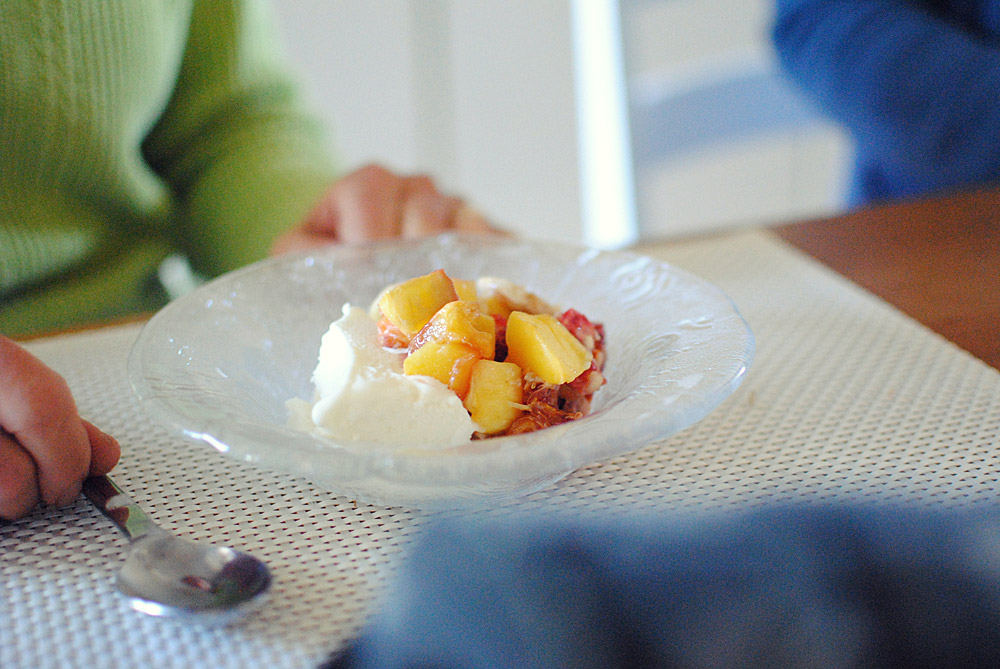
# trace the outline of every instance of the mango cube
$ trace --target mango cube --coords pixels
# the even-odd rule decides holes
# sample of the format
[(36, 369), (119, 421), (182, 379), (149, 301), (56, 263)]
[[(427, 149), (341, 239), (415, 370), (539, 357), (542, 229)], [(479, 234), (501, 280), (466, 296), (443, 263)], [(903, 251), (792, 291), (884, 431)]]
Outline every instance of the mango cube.
[(482, 277), (475, 282), (477, 298), (483, 306), (487, 313), (506, 318), (514, 311), (520, 311), (532, 314), (544, 313), (557, 314), (557, 309), (533, 293), (529, 292), (523, 287), (508, 280), (494, 277)]
[(472, 419), (485, 434), (493, 434), (504, 431), (525, 409), (521, 404), (523, 398), (522, 377), (521, 369), (514, 363), (482, 359), (476, 362), (472, 370), (469, 389), (464, 404)]
[(444, 271), (439, 269), (426, 275), (413, 278), (395, 285), (384, 292), (378, 300), (378, 306), (382, 314), (395, 326), (408, 337), (412, 337), (426, 325), (442, 306), (458, 299), (454, 284)]
[(475, 365), (481, 358), (478, 352), (467, 346), (456, 342), (430, 342), (410, 352), (403, 361), (404, 374), (429, 376), (440, 381), (450, 388), (460, 398), (465, 398), (469, 391), (471, 376)]
[(493, 359), (495, 351), (496, 324), (494, 319), (482, 311), (479, 303), (461, 300), (456, 300), (443, 305), (424, 327), (411, 340), (409, 348), (412, 352), (430, 342), (454, 342), (463, 344), (477, 351), (482, 358)]
[(453, 279), (453, 284), (460, 300), (469, 301), (476, 301), (477, 297), (476, 282), (472, 280), (462, 279)]
[(572, 333), (553, 316), (546, 314), (529, 314), (514, 310), (507, 320), (506, 341), (508, 349), (507, 360), (516, 364), (524, 371), (532, 373), (546, 383), (561, 384), (571, 382), (591, 365), (592, 354)]

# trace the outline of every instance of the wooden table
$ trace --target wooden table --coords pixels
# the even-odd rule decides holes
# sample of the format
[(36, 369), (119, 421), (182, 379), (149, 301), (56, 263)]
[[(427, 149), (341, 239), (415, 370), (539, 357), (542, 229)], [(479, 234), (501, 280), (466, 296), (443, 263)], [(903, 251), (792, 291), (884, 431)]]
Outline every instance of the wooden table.
[(779, 236), (893, 305), (987, 363), (1000, 370), (1000, 189), (984, 189), (947, 196), (864, 209), (831, 218), (790, 223), (773, 227)]

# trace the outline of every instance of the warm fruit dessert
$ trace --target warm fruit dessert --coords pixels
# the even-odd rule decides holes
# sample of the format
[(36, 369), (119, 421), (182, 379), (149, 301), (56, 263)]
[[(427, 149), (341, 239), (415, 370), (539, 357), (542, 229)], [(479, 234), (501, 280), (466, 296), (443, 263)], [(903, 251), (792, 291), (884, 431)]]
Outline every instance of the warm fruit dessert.
[(475, 280), (450, 278), (442, 269), (386, 288), (371, 309), (377, 321), (380, 346), (405, 352), (403, 374), (433, 377), (451, 389), (460, 399), (477, 427), (474, 439), (529, 432), (579, 418), (588, 413), (593, 395), (605, 382), (603, 372), (605, 357), (604, 327), (572, 309), (561, 311), (511, 281), (486, 277)]

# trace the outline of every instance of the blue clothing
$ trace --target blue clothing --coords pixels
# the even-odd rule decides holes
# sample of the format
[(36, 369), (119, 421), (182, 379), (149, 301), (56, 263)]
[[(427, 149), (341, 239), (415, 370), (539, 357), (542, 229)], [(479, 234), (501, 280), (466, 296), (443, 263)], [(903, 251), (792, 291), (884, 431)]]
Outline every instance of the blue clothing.
[(331, 659), (328, 668), (677, 667), (949, 667), (1000, 666), (1000, 509), (958, 512), (851, 506), (791, 506), (707, 515), (615, 517), (593, 519), (557, 517), (506, 519), (460, 518), (433, 522), (417, 537), (376, 617), (347, 651)]
[(858, 204), (910, 197), (1000, 180), (1000, 3), (995, 0), (777, 0), (772, 37), (780, 61), (787, 73), (826, 113), (849, 130), (856, 143), (856, 160), (852, 198)]

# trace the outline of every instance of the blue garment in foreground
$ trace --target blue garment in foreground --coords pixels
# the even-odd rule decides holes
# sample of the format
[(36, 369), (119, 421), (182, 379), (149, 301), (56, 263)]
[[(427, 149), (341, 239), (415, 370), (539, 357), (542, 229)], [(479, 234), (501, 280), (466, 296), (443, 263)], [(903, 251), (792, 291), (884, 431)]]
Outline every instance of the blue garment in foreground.
[(857, 148), (852, 200), (855, 205), (909, 197), (1000, 181), (1000, 3), (996, 0), (776, 0), (773, 41), (784, 70), (819, 107), (851, 133)]
[(551, 517), (519, 520), (456, 519), (433, 522), (419, 535), (374, 620), (344, 653), (330, 660), (329, 668), (480, 667), (951, 667), (1000, 666), (1000, 511), (968, 513), (856, 507), (783, 507), (729, 515), (661, 516), (591, 519)]

